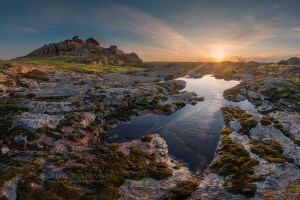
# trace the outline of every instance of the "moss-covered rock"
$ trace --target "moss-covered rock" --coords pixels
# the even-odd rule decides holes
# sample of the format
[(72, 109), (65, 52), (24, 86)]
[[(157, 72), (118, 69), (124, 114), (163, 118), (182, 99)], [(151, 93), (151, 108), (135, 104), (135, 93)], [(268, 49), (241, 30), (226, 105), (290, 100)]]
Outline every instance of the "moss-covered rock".
[(243, 119), (241, 122), (242, 127), (249, 129), (251, 129), (255, 127), (256, 125), (257, 127), (257, 121), (253, 118), (245, 118), (247, 119)]
[(260, 121), (261, 125), (266, 126), (273, 124), (272, 123), (272, 118), (269, 116), (263, 116)]
[(141, 137), (141, 139), (142, 142), (151, 142), (151, 141), (153, 138), (154, 137), (150, 134), (147, 135)]
[(221, 131), (221, 134), (228, 135), (233, 132), (233, 128), (232, 130), (230, 127), (226, 126), (225, 125)]
[(172, 188), (168, 195), (166, 199), (173, 199), (180, 200), (185, 199), (191, 195), (191, 194), (195, 189), (198, 185), (198, 182), (194, 180), (185, 180), (187, 181), (182, 181), (178, 183), (177, 183), (176, 187)]
[(233, 142), (230, 136), (224, 135), (221, 140), (221, 145), (219, 149), (217, 149), (218, 156), (216, 160), (209, 167), (215, 172), (225, 177), (224, 188), (230, 192), (242, 194), (248, 196), (254, 196), (256, 190), (256, 186), (252, 183), (254, 179), (251, 179), (251, 175), (254, 174), (254, 167), (260, 163), (256, 159), (252, 158), (247, 150), (240, 144)]
[(158, 180), (167, 178), (172, 175), (172, 170), (164, 163), (157, 162), (155, 154), (147, 154), (144, 150), (137, 146), (132, 146), (130, 150), (130, 154), (126, 155), (119, 151), (115, 145), (106, 145), (98, 148), (93, 154), (95, 154), (96, 158), (92, 160), (86, 160), (82, 158), (85, 165), (65, 169), (64, 171), (68, 174), (94, 174), (99, 175), (83, 180), (76, 180), (78, 184), (88, 188), (92, 191), (84, 196), (89, 197), (94, 197), (100, 199), (118, 199), (120, 196), (120, 192), (119, 187), (124, 184), (126, 179), (130, 179), (139, 180), (146, 177), (151, 177)]
[(253, 116), (246, 111), (238, 107), (234, 106), (227, 106), (222, 108), (222, 112), (224, 117), (225, 123), (227, 124), (231, 121), (235, 119), (242, 121), (251, 117)]
[(247, 135), (249, 134), (249, 131), (257, 125), (257, 121), (253, 118), (251, 114), (250, 114), (246, 111), (238, 107), (232, 106), (227, 106), (222, 108), (222, 111), (224, 118), (225, 123), (228, 127), (230, 121), (237, 120), (239, 121), (242, 127), (239, 131), (240, 134)]
[(45, 81), (49, 81), (49, 78), (46, 72), (44, 72), (36, 69), (34, 70), (33, 70), (27, 73), (23, 74), (23, 78), (24, 77), (32, 79)]
[(283, 154), (283, 150), (281, 144), (277, 141), (273, 139), (269, 140), (262, 141), (258, 140), (252, 140), (249, 142), (251, 146), (250, 147), (251, 152), (252, 152), (258, 155), (266, 160), (270, 162), (279, 163), (284, 163), (285, 161), (292, 162), (293, 162), (293, 159), (285, 157)]

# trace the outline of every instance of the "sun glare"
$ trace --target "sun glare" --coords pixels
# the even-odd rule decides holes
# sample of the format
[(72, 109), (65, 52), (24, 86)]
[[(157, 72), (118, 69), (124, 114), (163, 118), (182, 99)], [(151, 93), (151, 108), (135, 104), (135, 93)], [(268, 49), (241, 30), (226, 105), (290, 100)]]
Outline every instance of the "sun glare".
[(212, 57), (217, 60), (220, 60), (224, 58), (225, 56), (225, 52), (224, 51), (219, 49), (220, 50), (216, 50), (212, 53)]

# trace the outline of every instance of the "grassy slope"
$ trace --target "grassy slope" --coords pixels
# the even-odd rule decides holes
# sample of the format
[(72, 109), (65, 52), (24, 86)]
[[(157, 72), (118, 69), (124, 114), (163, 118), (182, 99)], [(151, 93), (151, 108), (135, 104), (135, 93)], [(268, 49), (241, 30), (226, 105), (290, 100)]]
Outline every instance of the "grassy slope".
[(16, 59), (5, 61), (0, 61), (0, 64), (5, 64), (7, 63), (11, 64), (15, 63), (20, 64), (41, 65), (48, 65), (53, 66), (60, 70), (67, 71), (72, 71), (86, 73), (110, 72), (122, 72), (136, 70), (142, 70), (142, 68), (129, 66), (120, 66), (108, 65), (90, 64), (86, 64), (76, 63), (77, 60), (78, 62), (78, 58), (71, 58), (51, 57), (47, 57), (43, 58), (24, 58)]

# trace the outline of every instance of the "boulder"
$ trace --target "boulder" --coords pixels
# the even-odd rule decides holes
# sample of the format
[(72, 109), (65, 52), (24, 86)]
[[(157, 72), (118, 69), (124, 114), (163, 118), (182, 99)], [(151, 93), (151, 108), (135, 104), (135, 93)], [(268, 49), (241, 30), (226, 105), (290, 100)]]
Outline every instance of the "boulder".
[(170, 94), (177, 93), (179, 89), (180, 90), (184, 89), (186, 86), (186, 82), (181, 80), (169, 80), (171, 81), (166, 81), (159, 84), (159, 86), (163, 87), (163, 88), (167, 89)]
[(19, 126), (31, 132), (35, 131), (36, 129), (44, 127), (55, 128), (59, 125), (60, 119), (61, 121), (64, 117), (64, 115), (57, 115), (39, 114), (35, 114), (27, 112), (24, 112), (21, 114), (14, 120), (12, 128)]
[(100, 45), (98, 41), (93, 38), (89, 38), (86, 40), (86, 44), (85, 44), (87, 49), (96, 49), (100, 48)]

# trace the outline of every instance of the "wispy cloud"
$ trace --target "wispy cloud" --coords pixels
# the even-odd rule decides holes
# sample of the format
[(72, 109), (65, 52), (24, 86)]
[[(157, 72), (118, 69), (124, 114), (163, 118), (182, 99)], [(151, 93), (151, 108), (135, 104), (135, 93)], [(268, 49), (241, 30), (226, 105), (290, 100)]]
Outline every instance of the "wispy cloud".
[[(126, 6), (122, 6), (118, 5), (112, 7), (107, 11), (102, 12), (101, 14), (97, 16), (97, 20), (100, 21), (109, 20), (110, 23), (106, 25), (113, 29), (130, 32), (142, 37), (146, 41), (148, 41), (148, 46), (144, 48), (143, 52), (138, 52), (148, 57), (152, 57), (160, 53), (164, 53), (165, 59), (173, 59), (179, 56), (186, 56), (194, 59), (199, 56), (198, 53), (199, 53), (193, 45), (188, 39), (178, 32), (172, 27), (163, 22), (156, 18), (140, 10), (132, 7)], [(149, 49), (155, 49), (155, 52), (149, 51)]]
[(41, 31), (41, 30), (35, 27), (23, 26), (19, 27), (11, 27), (11, 31), (15, 31), (19, 33), (36, 33)]
[[(40, 31), (39, 29), (33, 27), (33, 25), (45, 28), (46, 23), (47, 28), (54, 27), (65, 24), (65, 25), (75, 27), (89, 27), (92, 36), (98, 34), (91, 31), (98, 30), (99, 33), (104, 30), (108, 30), (114, 32), (118, 32), (118, 35), (129, 33), (134, 37), (141, 38), (139, 42), (132, 39), (128, 41), (117, 39), (118, 43), (122, 45), (120, 48), (135, 51), (147, 59), (156, 60), (174, 60), (183, 58), (189, 60), (194, 60), (200, 56), (199, 53), (190, 41), (185, 36), (181, 34), (173, 27), (159, 19), (135, 7), (120, 4), (106, 3), (101, 2), (98, 4), (93, 4), (93, 6), (81, 8), (80, 5), (75, 3), (70, 5), (56, 1), (46, 6), (47, 7), (41, 11), (36, 11), (39, 18), (33, 18), (28, 26), (20, 27), (13, 27), (16, 32), (33, 33)], [(101, 42), (101, 36), (99, 36), (100, 44)]]
[[(214, 50), (220, 48), (227, 52), (228, 56), (241, 55), (250, 57), (257, 56), (264, 57), (268, 52), (273, 54), (278, 53), (284, 54), (299, 50), (298, 44), (300, 38), (297, 13), (291, 14), (289, 5), (285, 3), (261, 3), (264, 7), (254, 4), (246, 8), (244, 4), (235, 4), (228, 2), (218, 6), (208, 2), (190, 5), (183, 1), (177, 3), (185, 7), (181, 10), (177, 9), (175, 14), (173, 7), (176, 3), (160, 8), (160, 12), (155, 12), (151, 9), (145, 8), (145, 4), (128, 3), (128, 1), (92, 1), (87, 3), (80, 1), (67, 1), (51, 0), (53, 1), (37, 2), (31, 5), (24, 4), (28, 10), (24, 13), (24, 23), (20, 23), (18, 18), (10, 13), (6, 14), (8, 19), (15, 19), (10, 23), (1, 20), (2, 34), (9, 38), (16, 38), (21, 40), (11, 41), (17, 44), (26, 42), (27, 46), (33, 43), (37, 46), (48, 42), (62, 40), (75, 34), (84, 37), (94, 36), (105, 46), (114, 43), (126, 51), (135, 51), (145, 60), (196, 61), (199, 57), (208, 58)], [(20, 39), (19, 35), (29, 37)], [(5, 40), (2, 44), (9, 44)], [(10, 37), (12, 32), (14, 36)]]
[(295, 32), (300, 32), (300, 27), (296, 27), (291, 30)]

